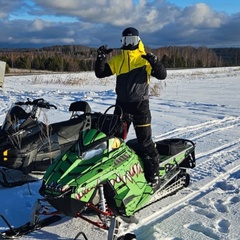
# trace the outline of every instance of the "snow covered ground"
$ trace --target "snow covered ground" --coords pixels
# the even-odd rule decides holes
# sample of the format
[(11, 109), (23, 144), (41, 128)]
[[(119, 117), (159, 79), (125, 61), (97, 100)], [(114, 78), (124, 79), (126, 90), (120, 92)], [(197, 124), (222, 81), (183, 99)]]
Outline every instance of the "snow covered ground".
[[(138, 224), (124, 224), (121, 230), (135, 233), (138, 240), (158, 240), (162, 239), (173, 240), (239, 239), (240, 233), (239, 223), (240, 195), (239, 191), (240, 181), (240, 80), (240, 67), (227, 68), (176, 70), (169, 70), (167, 79), (160, 82), (153, 78), (151, 85), (161, 95), (151, 97), (152, 125), (154, 139), (173, 138), (186, 138), (196, 142), (196, 151), (197, 167), (189, 171), (191, 178), (191, 183), (189, 187), (182, 190), (176, 194), (166, 198), (141, 211), (135, 216), (140, 219)], [(115, 78), (111, 77), (101, 80), (97, 79), (92, 72), (70, 74), (15, 76), (5, 77), (5, 82), (0, 97), (0, 125), (3, 120), (6, 112), (14, 101), (25, 101), (27, 97), (34, 98), (42, 97), (51, 103), (57, 105), (58, 110), (48, 110), (48, 123), (69, 119), (70, 115), (68, 108), (69, 104), (76, 100), (87, 100), (93, 110), (98, 112), (106, 110), (115, 100)], [(0, 187), (0, 212), (15, 226), (19, 226), (28, 221), (34, 203), (39, 196), (38, 191), (41, 181), (9, 189)], [(84, 231), (88, 239), (95, 240), (106, 239), (106, 233), (92, 226), (80, 219), (65, 217), (57, 224), (41, 229), (21, 239), (73, 239), (79, 231)], [(0, 230), (4, 230), (6, 226), (0, 218)], [(128, 137), (132, 139), (135, 135), (132, 128)]]

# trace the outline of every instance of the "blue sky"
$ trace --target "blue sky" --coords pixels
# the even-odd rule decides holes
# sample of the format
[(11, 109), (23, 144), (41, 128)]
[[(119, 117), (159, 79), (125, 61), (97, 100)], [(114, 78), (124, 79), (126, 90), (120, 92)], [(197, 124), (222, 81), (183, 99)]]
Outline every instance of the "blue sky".
[(1, 0), (0, 17), (0, 48), (17, 47), (17, 48), (28, 47), (35, 47), (37, 48), (47, 46), (77, 44), (93, 47), (97, 47), (107, 43), (110, 47), (120, 47), (121, 32), (127, 27), (132, 26), (139, 30), (141, 39), (145, 45), (151, 48), (155, 48), (163, 46), (184, 46), (229, 47), (240, 47), (240, 6), (238, 0), (230, 0), (226, 1), (220, 0), (198, 1), (184, 0), (186, 1), (174, 0), (91, 0), (86, 1), (74, 0), (63, 0), (65, 1), (53, 0), (49, 1), (43, 0)]

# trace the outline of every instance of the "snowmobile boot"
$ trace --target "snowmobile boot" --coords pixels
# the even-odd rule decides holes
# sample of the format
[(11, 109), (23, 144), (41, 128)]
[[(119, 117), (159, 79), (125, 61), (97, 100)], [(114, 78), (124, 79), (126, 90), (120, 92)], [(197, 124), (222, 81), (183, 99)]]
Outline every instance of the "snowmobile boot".
[(146, 154), (143, 158), (144, 168), (145, 177), (147, 181), (153, 188), (157, 188), (159, 183), (159, 158), (160, 157), (156, 156), (153, 158), (147, 155)]

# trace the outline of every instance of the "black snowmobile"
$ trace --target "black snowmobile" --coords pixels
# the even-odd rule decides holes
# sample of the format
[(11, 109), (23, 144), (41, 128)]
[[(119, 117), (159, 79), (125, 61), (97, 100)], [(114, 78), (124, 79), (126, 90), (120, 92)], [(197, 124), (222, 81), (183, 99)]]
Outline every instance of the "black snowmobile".
[(71, 103), (69, 110), (72, 114), (69, 120), (64, 121), (51, 124), (46, 124), (38, 120), (42, 109), (58, 109), (55, 105), (49, 103), (42, 98), (38, 99), (32, 100), (29, 99), (25, 102), (15, 102), (8, 111), (4, 121), (0, 129), (0, 184), (6, 187), (11, 187), (23, 184), (27, 182), (37, 180), (42, 177), (46, 170), (52, 162), (54, 158), (68, 150), (79, 137), (79, 132), (83, 125), (88, 125), (87, 117), (86, 113), (90, 113), (91, 111), (89, 104), (84, 101), (79, 101)]
[[(148, 184), (145, 178), (143, 161), (141, 157), (141, 152), (135, 139), (126, 142), (122, 139), (115, 137), (117, 131), (122, 128), (123, 121), (117, 115), (105, 113), (103, 114), (93, 114), (91, 118), (91, 128), (81, 128), (79, 139), (63, 154), (58, 156), (47, 170), (43, 178), (42, 185), (39, 192), (44, 198), (36, 201), (31, 217), (30, 222), (21, 227), (7, 230), (1, 233), (3, 237), (19, 236), (57, 221), (61, 218), (61, 215), (80, 218), (98, 227), (108, 231), (108, 240), (113, 240), (136, 239), (135, 235), (130, 233), (121, 235), (119, 232), (119, 224), (123, 221), (130, 222), (135, 221), (134, 214), (152, 203), (175, 193), (181, 189), (189, 185), (190, 177), (186, 169), (195, 167), (195, 145), (192, 141), (184, 139), (166, 139), (157, 141), (156, 145), (161, 157), (161, 161), (159, 164), (159, 186), (155, 188)], [(85, 233), (80, 232), (75, 238), (76, 240), (81, 235), (87, 240)], [(45, 216), (49, 216), (41, 220)]]

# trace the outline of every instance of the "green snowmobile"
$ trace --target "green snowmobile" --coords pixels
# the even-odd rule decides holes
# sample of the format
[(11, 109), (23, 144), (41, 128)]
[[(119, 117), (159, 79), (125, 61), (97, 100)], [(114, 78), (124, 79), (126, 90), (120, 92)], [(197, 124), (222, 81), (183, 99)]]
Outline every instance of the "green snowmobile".
[[(42, 185), (39, 191), (42, 196), (55, 208), (61, 213), (68, 216), (79, 217), (97, 226), (108, 230), (114, 234), (114, 230), (109, 225), (107, 219), (112, 219), (112, 226), (116, 227), (116, 216), (120, 217), (124, 220), (131, 221), (133, 214), (152, 202), (151, 201), (152, 197), (158, 194), (160, 198), (172, 194), (182, 188), (188, 186), (190, 178), (185, 169), (195, 167), (195, 145), (192, 141), (183, 139), (167, 139), (156, 142), (156, 145), (161, 157), (161, 161), (159, 171), (159, 186), (157, 190), (152, 188), (146, 181), (144, 174), (144, 166), (136, 140), (131, 140), (126, 143), (121, 139), (114, 137), (115, 133), (121, 125), (121, 121), (116, 115), (107, 113), (110, 108), (103, 114), (93, 114), (92, 128), (81, 132), (78, 142), (71, 147), (65, 154), (57, 158), (47, 171), (44, 177)], [(93, 221), (87, 218), (89, 208), (99, 216), (100, 221)], [(114, 239), (112, 233), (109, 239)]]
[[(115, 137), (115, 133), (122, 125), (122, 121), (117, 115), (109, 114), (107, 111), (103, 114), (91, 113), (91, 128), (82, 130), (78, 141), (65, 153), (57, 157), (44, 175), (42, 185), (39, 191), (44, 198), (37, 201), (36, 205), (33, 212), (32, 224), (35, 224), (41, 214), (46, 214), (46, 210), (45, 203), (49, 204), (58, 211), (52, 214), (61, 214), (73, 217), (79, 217), (99, 227), (108, 231), (108, 239), (129, 239), (129, 234), (124, 236), (118, 237), (119, 218), (130, 223), (134, 218), (134, 213), (151, 204), (152, 200), (160, 199), (176, 192), (180, 189), (188, 186), (190, 178), (186, 170), (195, 167), (195, 145), (192, 141), (183, 139), (168, 139), (157, 141), (156, 145), (161, 157), (161, 162), (159, 168), (159, 184), (158, 189), (153, 189), (147, 182), (144, 175), (144, 166), (136, 140), (131, 140), (127, 142), (119, 138)], [(94, 212), (96, 217), (96, 221), (91, 219)]]

